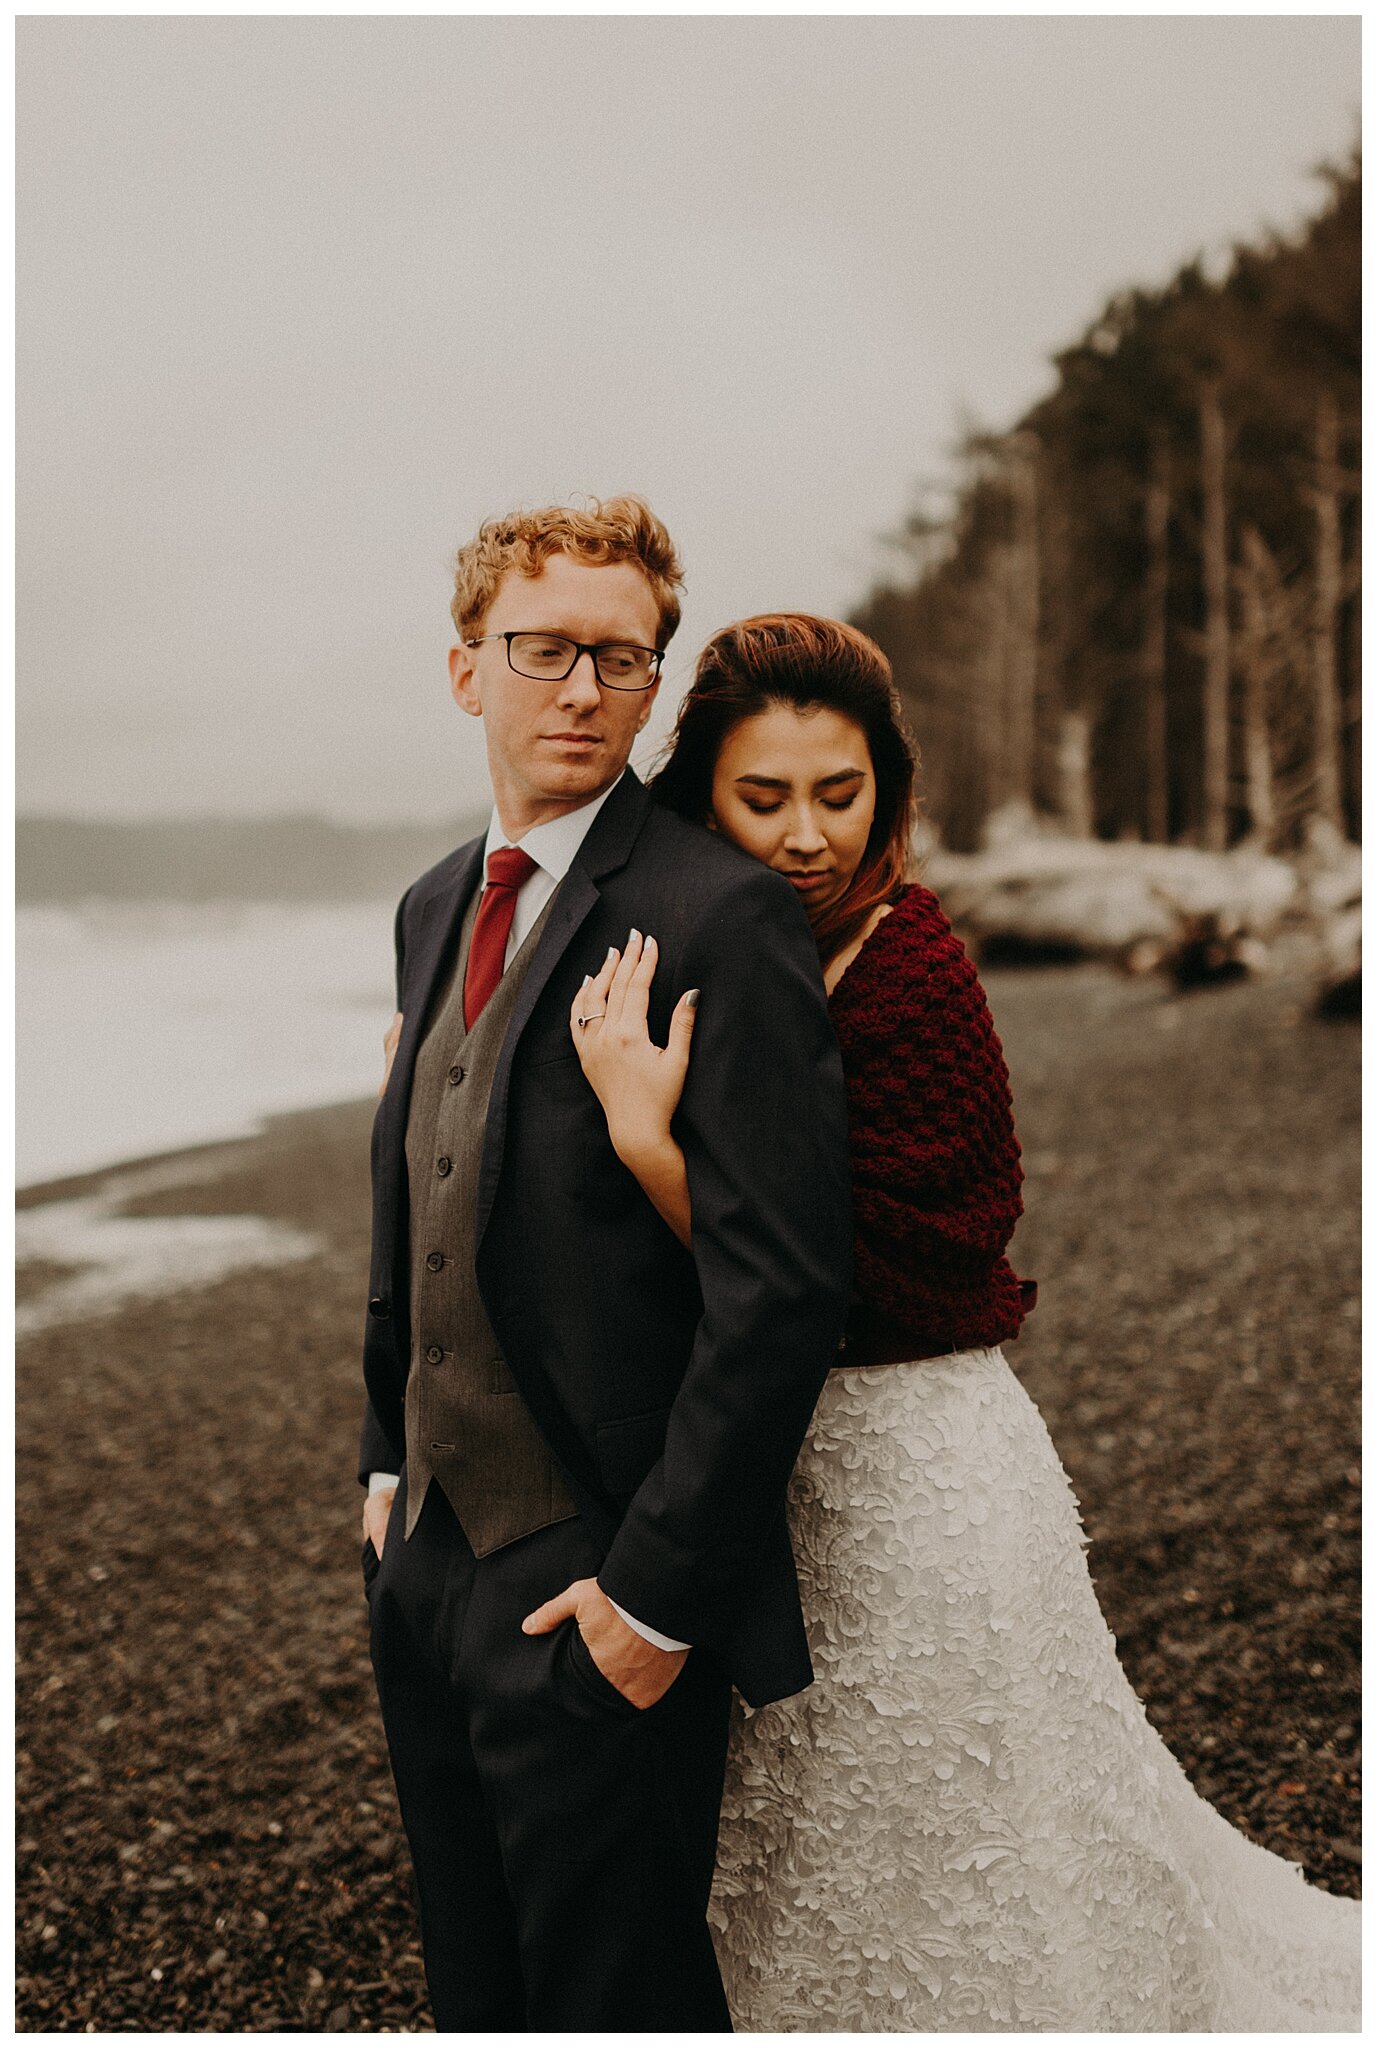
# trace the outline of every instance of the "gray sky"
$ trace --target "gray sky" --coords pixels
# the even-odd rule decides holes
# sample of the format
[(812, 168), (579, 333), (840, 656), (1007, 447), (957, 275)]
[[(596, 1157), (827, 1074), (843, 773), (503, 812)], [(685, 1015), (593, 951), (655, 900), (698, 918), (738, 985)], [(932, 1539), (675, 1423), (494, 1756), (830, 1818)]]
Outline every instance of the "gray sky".
[(1116, 286), (1164, 281), (1190, 255), (1299, 223), (1320, 199), (1309, 168), (1355, 139), (1360, 28), (1356, 17), (716, 17), (29, 17), (18, 22), (20, 809), (115, 817), (315, 810), (343, 819), (431, 819), (471, 809), (484, 795), (480, 731), (447, 698), (449, 555), (486, 514), (585, 492), (644, 492), (680, 542), (690, 586), (654, 736), (660, 734), (706, 633), (733, 616), (777, 606), (841, 612), (864, 592), (920, 477), (941, 473), (962, 411), (1006, 425), (1049, 384), (1049, 353), (1075, 338)]

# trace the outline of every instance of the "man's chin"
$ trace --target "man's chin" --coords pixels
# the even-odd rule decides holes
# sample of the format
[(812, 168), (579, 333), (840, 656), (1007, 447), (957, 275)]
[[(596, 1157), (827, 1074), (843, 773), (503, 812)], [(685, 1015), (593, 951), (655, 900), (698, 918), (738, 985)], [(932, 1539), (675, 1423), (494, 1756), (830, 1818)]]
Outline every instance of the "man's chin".
[(543, 764), (539, 777), (532, 779), (540, 794), (551, 800), (565, 800), (576, 797), (587, 801), (599, 794), (618, 778), (626, 765), (625, 759), (620, 760), (600, 746), (581, 756)]

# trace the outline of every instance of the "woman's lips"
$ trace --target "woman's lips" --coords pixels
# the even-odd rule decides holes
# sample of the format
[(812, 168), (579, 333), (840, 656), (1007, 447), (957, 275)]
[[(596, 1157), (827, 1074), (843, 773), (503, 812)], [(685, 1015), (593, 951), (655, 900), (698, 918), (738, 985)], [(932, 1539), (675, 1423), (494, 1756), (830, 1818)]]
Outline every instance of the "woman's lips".
[(830, 871), (783, 871), (794, 887), (802, 892), (816, 887), (828, 879)]

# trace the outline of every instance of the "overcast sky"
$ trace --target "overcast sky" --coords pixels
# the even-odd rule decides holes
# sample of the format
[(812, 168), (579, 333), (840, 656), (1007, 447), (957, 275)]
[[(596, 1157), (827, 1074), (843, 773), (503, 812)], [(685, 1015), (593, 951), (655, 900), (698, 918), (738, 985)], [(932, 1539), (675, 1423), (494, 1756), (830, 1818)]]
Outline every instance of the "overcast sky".
[(1164, 281), (1183, 260), (1303, 220), (1322, 196), (1309, 170), (1356, 139), (1360, 23), (1346, 17), (717, 18), (29, 17), (18, 22), (20, 810), (112, 817), (316, 810), (339, 818), (431, 820), (470, 811), (485, 795), (480, 734), (447, 697), (449, 556), (483, 517), (516, 505), (631, 488), (646, 494), (680, 543), (690, 583), (664, 698), (677, 697), (702, 638), (728, 618), (771, 607), (842, 611), (864, 593), (921, 477), (941, 474), (962, 413), (1003, 426), (1048, 386), (1050, 353), (1076, 338), (1115, 287)]

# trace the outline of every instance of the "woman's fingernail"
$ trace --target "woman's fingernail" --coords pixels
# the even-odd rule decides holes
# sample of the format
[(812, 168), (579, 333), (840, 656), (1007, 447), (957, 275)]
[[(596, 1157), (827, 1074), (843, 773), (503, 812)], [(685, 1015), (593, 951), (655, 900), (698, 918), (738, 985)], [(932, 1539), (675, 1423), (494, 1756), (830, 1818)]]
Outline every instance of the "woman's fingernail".
[(604, 966), (611, 962), (617, 955), (617, 950), (615, 946), (610, 945), (604, 962)]
[(698, 1004), (701, 991), (697, 989), (693, 989), (688, 992), (685, 999), (687, 1007), (691, 1010), (696, 1010)]
[(587, 987), (591, 979), (591, 975), (585, 974), (581, 986), (581, 990)]
[(628, 944), (634, 943), (640, 941), (642, 934), (634, 927), (630, 930)]

